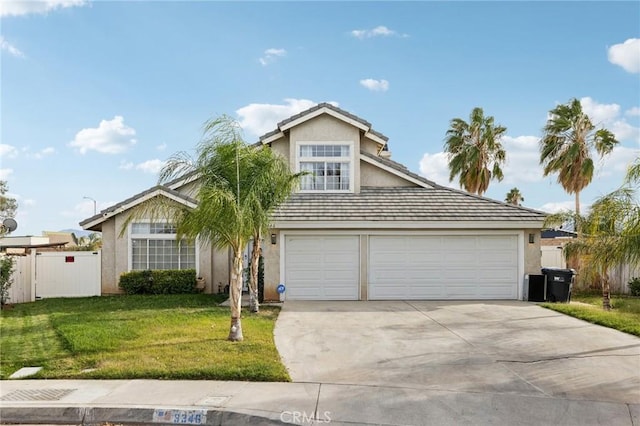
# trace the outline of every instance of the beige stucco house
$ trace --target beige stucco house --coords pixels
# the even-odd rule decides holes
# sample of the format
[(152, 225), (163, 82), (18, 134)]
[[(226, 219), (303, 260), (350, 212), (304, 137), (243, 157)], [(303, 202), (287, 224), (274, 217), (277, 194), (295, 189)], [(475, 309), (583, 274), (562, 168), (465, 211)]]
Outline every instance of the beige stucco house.
[[(258, 144), (271, 149), (288, 159), (293, 171), (309, 171), (299, 189), (273, 216), (273, 228), (262, 244), (265, 263), (265, 299), (315, 300), (456, 299), (522, 299), (526, 298), (525, 275), (540, 272), (540, 234), (545, 214), (534, 210), (510, 205), (441, 186), (409, 171), (405, 166), (391, 160), (386, 137), (373, 129), (370, 123), (339, 108), (323, 103), (278, 123), (277, 128), (261, 137)], [(166, 197), (188, 206), (196, 206), (197, 176), (188, 176), (136, 195), (80, 223), (84, 229), (102, 232), (102, 290), (105, 294), (118, 292), (118, 278), (122, 272), (138, 269), (195, 267), (206, 282), (206, 291), (217, 292), (229, 283), (230, 253), (204, 246), (176, 243), (172, 224), (144, 222), (132, 223), (121, 238), (120, 231), (130, 209), (152, 197)], [(281, 297), (275, 289), (283, 283), (287, 290)]]

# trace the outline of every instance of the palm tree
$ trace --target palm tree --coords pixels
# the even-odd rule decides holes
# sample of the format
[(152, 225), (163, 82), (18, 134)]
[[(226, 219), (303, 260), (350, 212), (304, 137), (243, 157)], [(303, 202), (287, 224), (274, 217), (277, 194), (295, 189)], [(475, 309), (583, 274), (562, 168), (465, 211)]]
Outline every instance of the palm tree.
[[(261, 232), (268, 227), (268, 212), (272, 212), (293, 187), (293, 183), (283, 189), (278, 186), (287, 180), (285, 176), (275, 174), (285, 163), (267, 148), (259, 149), (249, 146), (243, 141), (239, 124), (230, 117), (224, 115), (205, 123), (204, 138), (197, 147), (197, 156), (194, 160), (186, 152), (178, 152), (171, 157), (161, 171), (159, 180), (161, 184), (189, 174), (198, 176), (198, 187), (193, 195), (199, 200), (196, 208), (188, 208), (163, 197), (151, 199), (136, 208), (122, 226), (121, 235), (125, 233), (128, 225), (133, 219), (142, 218), (153, 221), (166, 220), (176, 224), (177, 239), (197, 240), (202, 244), (208, 244), (217, 249), (230, 249), (233, 254), (230, 284), (231, 325), (228, 339), (232, 341), (243, 341), (241, 318), (241, 301), (243, 278), (243, 250), (259, 228), (255, 246), (259, 247)], [(275, 201), (266, 202), (269, 194), (273, 194)]]
[[(603, 128), (596, 130), (590, 119), (583, 110), (580, 101), (574, 98), (566, 104), (562, 104), (550, 111), (550, 116), (543, 130), (544, 134), (540, 142), (541, 151), (540, 164), (544, 166), (544, 176), (558, 172), (558, 181), (568, 194), (575, 194), (575, 211), (576, 217), (580, 217), (580, 193), (593, 179), (594, 165), (591, 155), (591, 150), (595, 149), (601, 157), (610, 153), (618, 142), (610, 131)], [(577, 227), (576, 232), (581, 233)]]
[(520, 206), (524, 199), (522, 195), (517, 187), (513, 187), (507, 194), (505, 200), (505, 202), (516, 206)]
[[(640, 265), (640, 207), (635, 199), (640, 180), (640, 157), (628, 170), (624, 185), (615, 191), (600, 198), (594, 202), (589, 213), (586, 217), (579, 217), (579, 224), (584, 233), (574, 240), (566, 244), (564, 250), (566, 256), (581, 256), (583, 260), (582, 274), (592, 279), (600, 281), (603, 297), (603, 309), (610, 310), (610, 289), (608, 271), (613, 267), (624, 264)], [(545, 223), (554, 224), (559, 224), (575, 214), (568, 213), (550, 216)]]
[(250, 311), (259, 312), (258, 283), (258, 272), (261, 253), (261, 243), (264, 235), (268, 230), (271, 223), (271, 217), (276, 207), (286, 200), (298, 184), (300, 177), (304, 173), (292, 174), (288, 163), (283, 157), (275, 153), (269, 147), (263, 147), (252, 151), (251, 171), (250, 172), (251, 182), (249, 183), (259, 199), (260, 209), (254, 212), (253, 219), (253, 247), (251, 255), (251, 261), (249, 287), (250, 299)]
[(471, 112), (468, 123), (459, 118), (452, 119), (445, 140), (445, 151), (448, 155), (450, 174), (449, 178), (451, 182), (459, 175), (459, 183), (466, 191), (481, 195), (488, 189), (489, 184), (492, 179), (503, 180), (503, 173), (499, 165), (505, 163), (506, 153), (500, 141), (506, 130), (505, 126), (495, 125), (493, 116), (485, 117), (482, 108), (476, 107)]

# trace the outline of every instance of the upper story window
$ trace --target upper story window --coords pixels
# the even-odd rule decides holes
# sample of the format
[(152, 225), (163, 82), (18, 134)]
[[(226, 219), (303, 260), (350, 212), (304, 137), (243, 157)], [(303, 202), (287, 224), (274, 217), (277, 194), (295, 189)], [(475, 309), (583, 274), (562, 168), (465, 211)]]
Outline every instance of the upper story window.
[(134, 270), (183, 269), (196, 269), (196, 253), (195, 242), (180, 241), (176, 241), (176, 229), (174, 225), (169, 223), (160, 223), (140, 222), (132, 224), (130, 233), (131, 245), (130, 269)]
[(308, 172), (308, 174), (302, 177), (301, 186), (301, 191), (316, 191), (349, 192), (353, 190), (353, 151), (351, 143), (299, 143), (297, 149), (298, 170)]

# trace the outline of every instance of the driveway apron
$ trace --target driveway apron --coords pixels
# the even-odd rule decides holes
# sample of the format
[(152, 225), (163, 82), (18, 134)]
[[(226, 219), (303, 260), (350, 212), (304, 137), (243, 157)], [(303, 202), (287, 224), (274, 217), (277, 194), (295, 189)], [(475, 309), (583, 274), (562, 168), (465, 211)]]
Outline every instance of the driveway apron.
[(589, 323), (525, 302), (499, 301), (462, 301), (314, 302), (286, 301), (276, 325), (275, 342), (293, 381), (328, 384), (377, 386), (444, 391), (490, 393), (551, 397), (636, 404), (640, 403), (640, 338)]

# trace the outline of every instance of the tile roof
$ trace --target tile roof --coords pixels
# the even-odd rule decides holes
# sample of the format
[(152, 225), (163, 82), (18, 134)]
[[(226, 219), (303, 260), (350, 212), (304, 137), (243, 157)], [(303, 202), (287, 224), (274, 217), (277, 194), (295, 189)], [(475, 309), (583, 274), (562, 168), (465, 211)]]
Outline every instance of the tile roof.
[(412, 187), (391, 187), (383, 188), (363, 187), (359, 194), (347, 193), (321, 194), (311, 193), (295, 193), (275, 212), (273, 220), (277, 222), (300, 221), (435, 221), (542, 221), (546, 214), (530, 209), (511, 205), (443, 187), (426, 188)]

